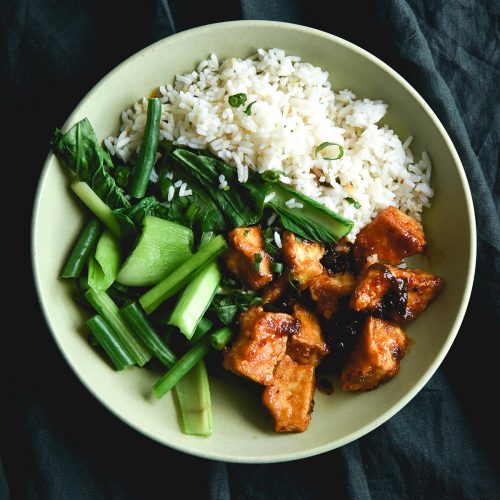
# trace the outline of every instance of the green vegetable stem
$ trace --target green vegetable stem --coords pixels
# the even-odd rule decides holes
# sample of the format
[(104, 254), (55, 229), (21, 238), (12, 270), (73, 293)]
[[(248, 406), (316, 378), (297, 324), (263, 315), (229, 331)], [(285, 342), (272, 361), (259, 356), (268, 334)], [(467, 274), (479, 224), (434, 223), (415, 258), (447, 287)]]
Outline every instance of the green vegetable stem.
[(81, 274), (85, 265), (92, 254), (99, 238), (101, 226), (98, 220), (93, 218), (86, 224), (73, 248), (65, 265), (60, 275), (61, 278), (78, 278)]
[(144, 346), (140, 340), (136, 339), (132, 331), (124, 321), (119, 312), (119, 309), (106, 292), (90, 289), (85, 293), (85, 297), (90, 304), (103, 318), (109, 325), (138, 365), (142, 366), (151, 359), (151, 352)]
[(136, 198), (143, 198), (146, 192), (152, 170), (156, 161), (156, 157), (158, 148), (161, 114), (161, 101), (157, 98), (148, 99), (147, 120), (135, 170), (134, 170), (130, 184), (130, 195)]
[[(153, 391), (156, 397), (160, 398), (172, 389), (199, 361), (203, 359), (210, 350), (213, 342), (216, 342), (219, 347), (223, 349), (223, 341), (229, 342), (231, 335), (227, 332), (228, 328), (224, 327), (211, 335), (202, 338), (199, 342), (194, 345), (178, 360), (176, 364), (157, 381), (153, 387)], [(214, 336), (216, 340), (213, 340)]]
[(146, 312), (150, 314), (154, 311), (166, 300), (174, 295), (184, 287), (193, 277), (198, 270), (213, 260), (228, 247), (222, 235), (218, 235), (209, 242), (183, 263), (174, 271), (140, 297), (139, 301)]
[(177, 360), (175, 354), (166, 346), (152, 326), (147, 316), (138, 302), (133, 302), (119, 311), (121, 315), (127, 324), (141, 341), (148, 347), (156, 358), (168, 368), (172, 367)]
[(87, 321), (87, 324), (97, 342), (102, 347), (117, 370), (121, 370), (130, 367), (136, 363), (124, 345), (120, 338), (103, 318), (99, 315), (95, 315)]

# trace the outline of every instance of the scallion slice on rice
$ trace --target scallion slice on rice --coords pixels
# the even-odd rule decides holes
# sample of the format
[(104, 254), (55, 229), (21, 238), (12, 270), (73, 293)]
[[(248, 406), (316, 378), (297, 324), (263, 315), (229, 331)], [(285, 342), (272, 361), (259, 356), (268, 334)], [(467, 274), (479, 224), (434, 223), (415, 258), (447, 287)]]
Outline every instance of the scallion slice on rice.
[(325, 157), (320, 155), (322, 159), (329, 160), (336, 160), (341, 159), (344, 154), (344, 149), (340, 144), (329, 142), (324, 142), (315, 148), (315, 156), (318, 156), (319, 153), (326, 148), (332, 146), (337, 146), (339, 150), (338, 154), (337, 156), (332, 158), (330, 157)]

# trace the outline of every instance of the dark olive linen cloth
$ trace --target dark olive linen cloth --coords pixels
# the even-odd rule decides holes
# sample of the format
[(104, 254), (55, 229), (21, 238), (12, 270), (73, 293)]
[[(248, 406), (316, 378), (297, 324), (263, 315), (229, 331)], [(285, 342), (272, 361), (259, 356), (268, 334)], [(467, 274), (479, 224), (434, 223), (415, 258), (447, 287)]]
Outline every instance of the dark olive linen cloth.
[[(276, 499), (350, 498), (357, 499), (500, 499), (498, 373), (500, 322), (500, 189), (499, 151), (500, 131), (500, 2), (481, 0), (380, 0), (349, 2), (310, 0), (252, 0), (203, 2), (146, 0), (132, 4), (118, 1), (0, 1), (0, 94), (2, 125), (3, 315), (0, 368), (2, 391), (0, 418), (0, 499), (147, 499), (151, 498)], [(152, 42), (191, 27), (233, 19), (265, 19), (292, 22), (318, 28), (360, 45), (392, 66), (415, 87), (441, 119), (459, 152), (472, 190), (478, 227), (478, 260), (472, 298), (460, 332), (445, 361), (423, 390), (393, 418), (361, 439), (331, 452), (295, 462), (263, 465), (226, 464), (195, 458), (166, 448), (137, 433), (113, 416), (82, 386), (63, 359), (46, 326), (37, 301), (30, 266), (30, 216), (36, 187), (53, 128), (62, 124), (77, 103), (96, 82), (121, 61)]]

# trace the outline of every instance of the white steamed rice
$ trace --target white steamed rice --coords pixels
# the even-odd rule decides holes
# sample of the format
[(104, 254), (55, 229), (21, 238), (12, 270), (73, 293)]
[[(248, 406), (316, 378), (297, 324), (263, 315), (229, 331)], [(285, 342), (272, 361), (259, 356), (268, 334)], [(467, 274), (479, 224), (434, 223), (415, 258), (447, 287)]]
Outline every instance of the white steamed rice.
[[(432, 166), (426, 153), (416, 162), (409, 147), (412, 140), (411, 135), (404, 142), (386, 125), (377, 125), (386, 113), (387, 103), (358, 98), (350, 90), (332, 91), (327, 72), (278, 49), (260, 50), (252, 57), (244, 60), (233, 58), (220, 63), (214, 54), (199, 64), (197, 70), (185, 75), (177, 75), (174, 84), (159, 87), (162, 106), (161, 138), (196, 149), (206, 148), (237, 169), (239, 182), (247, 181), (248, 168), (261, 173), (272, 168), (283, 171), (282, 181), (355, 222), (355, 227), (348, 237), (352, 242), (359, 230), (384, 208), (392, 204), (420, 221), (423, 207), (429, 207), (433, 192), (429, 185)], [(104, 142), (109, 152), (127, 163), (139, 149), (146, 121), (147, 99), (143, 98), (123, 113), (119, 137), (109, 137)], [(342, 145), (345, 154), (338, 160), (327, 160), (315, 155), (315, 148), (324, 141)], [(244, 113), (245, 105), (236, 109), (228, 104), (228, 97), (237, 93), (246, 93), (248, 104), (254, 101), (250, 117)], [(185, 196), (189, 191), (182, 185), (174, 192)], [(346, 198), (358, 201), (362, 206), (357, 209)], [(325, 150), (320, 153), (328, 157), (338, 153)], [(297, 200), (290, 200), (290, 206), (300, 208)], [(221, 177), (219, 187), (223, 189), (227, 182)]]

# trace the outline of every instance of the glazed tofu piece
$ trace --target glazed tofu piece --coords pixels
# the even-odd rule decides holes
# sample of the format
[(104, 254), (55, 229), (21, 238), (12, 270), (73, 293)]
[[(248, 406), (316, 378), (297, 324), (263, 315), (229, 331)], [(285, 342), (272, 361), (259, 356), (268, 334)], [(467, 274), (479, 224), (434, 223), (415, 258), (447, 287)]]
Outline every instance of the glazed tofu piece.
[(394, 277), (387, 266), (379, 264), (374, 264), (365, 268), (360, 277), (357, 285), (350, 299), (350, 307), (356, 311), (365, 312), (382, 312), (383, 300), (386, 294), (393, 286)]
[(404, 322), (413, 320), (425, 310), (430, 302), (438, 296), (444, 286), (445, 280), (440, 277), (424, 271), (416, 269), (402, 269), (390, 267), (391, 273), (399, 280), (406, 280), (407, 284), (407, 303), (405, 308), (400, 310), (397, 307), (392, 314), (392, 319), (399, 322)]
[(315, 314), (297, 302), (294, 306), (293, 316), (300, 321), (300, 327), (298, 331), (288, 338), (287, 354), (295, 361), (302, 364), (309, 364), (315, 367), (319, 365), (321, 359), (329, 353), (329, 349), (323, 337), (320, 324)]
[(325, 249), (323, 245), (297, 237), (289, 231), (285, 231), (282, 240), (282, 249), (285, 264), (290, 268), (290, 276), (292, 280), (298, 282), (300, 289), (306, 289), (312, 278), (321, 274), (324, 269), (320, 261), (325, 253)]
[(399, 372), (400, 361), (405, 355), (408, 345), (408, 339), (403, 329), (396, 323), (372, 316), (368, 316), (361, 334), (356, 343), (353, 351), (344, 364), (341, 374), (341, 386), (344, 391), (366, 391), (376, 389), (381, 383), (394, 377)]
[[(228, 248), (224, 254), (226, 265), (229, 271), (237, 277), (253, 290), (259, 290), (272, 281), (273, 276), (271, 270), (271, 259), (264, 249), (264, 241), (261, 228), (257, 226), (241, 227), (233, 229), (228, 235)], [(259, 263), (256, 259), (260, 259)]]
[(413, 320), (426, 309), (427, 305), (439, 294), (444, 284), (444, 280), (436, 275), (417, 269), (402, 269), (387, 265), (375, 264), (365, 269), (351, 298), (350, 304), (353, 309), (360, 312), (366, 312), (383, 316), (401, 323)]
[(247, 377), (260, 384), (267, 385), (271, 383), (275, 367), (279, 360), (285, 355), (288, 337), (296, 333), (300, 327), (300, 322), (289, 314), (265, 312), (261, 306), (253, 306), (240, 315), (239, 321), (240, 327), (240, 332), (238, 337), (224, 354), (223, 367), (236, 374)]
[(321, 275), (312, 278), (309, 282), (309, 290), (311, 297), (316, 303), (316, 312), (327, 319), (331, 319), (333, 315), (338, 309), (339, 299), (352, 293), (356, 286), (355, 276), (350, 273), (332, 273), (325, 270)]
[(353, 246), (353, 253), (356, 264), (361, 271), (368, 262), (378, 262), (396, 265), (400, 263), (405, 257), (421, 253), (424, 249), (426, 243), (422, 225), (413, 218), (394, 207), (390, 206), (377, 215), (371, 222), (360, 231)]
[(276, 432), (304, 432), (309, 426), (313, 404), (313, 398), (315, 386), (315, 377), (313, 365), (296, 363), (291, 357), (285, 354), (276, 367), (271, 384), (266, 387), (263, 393), (262, 400), (264, 406), (268, 408), (274, 422)]

